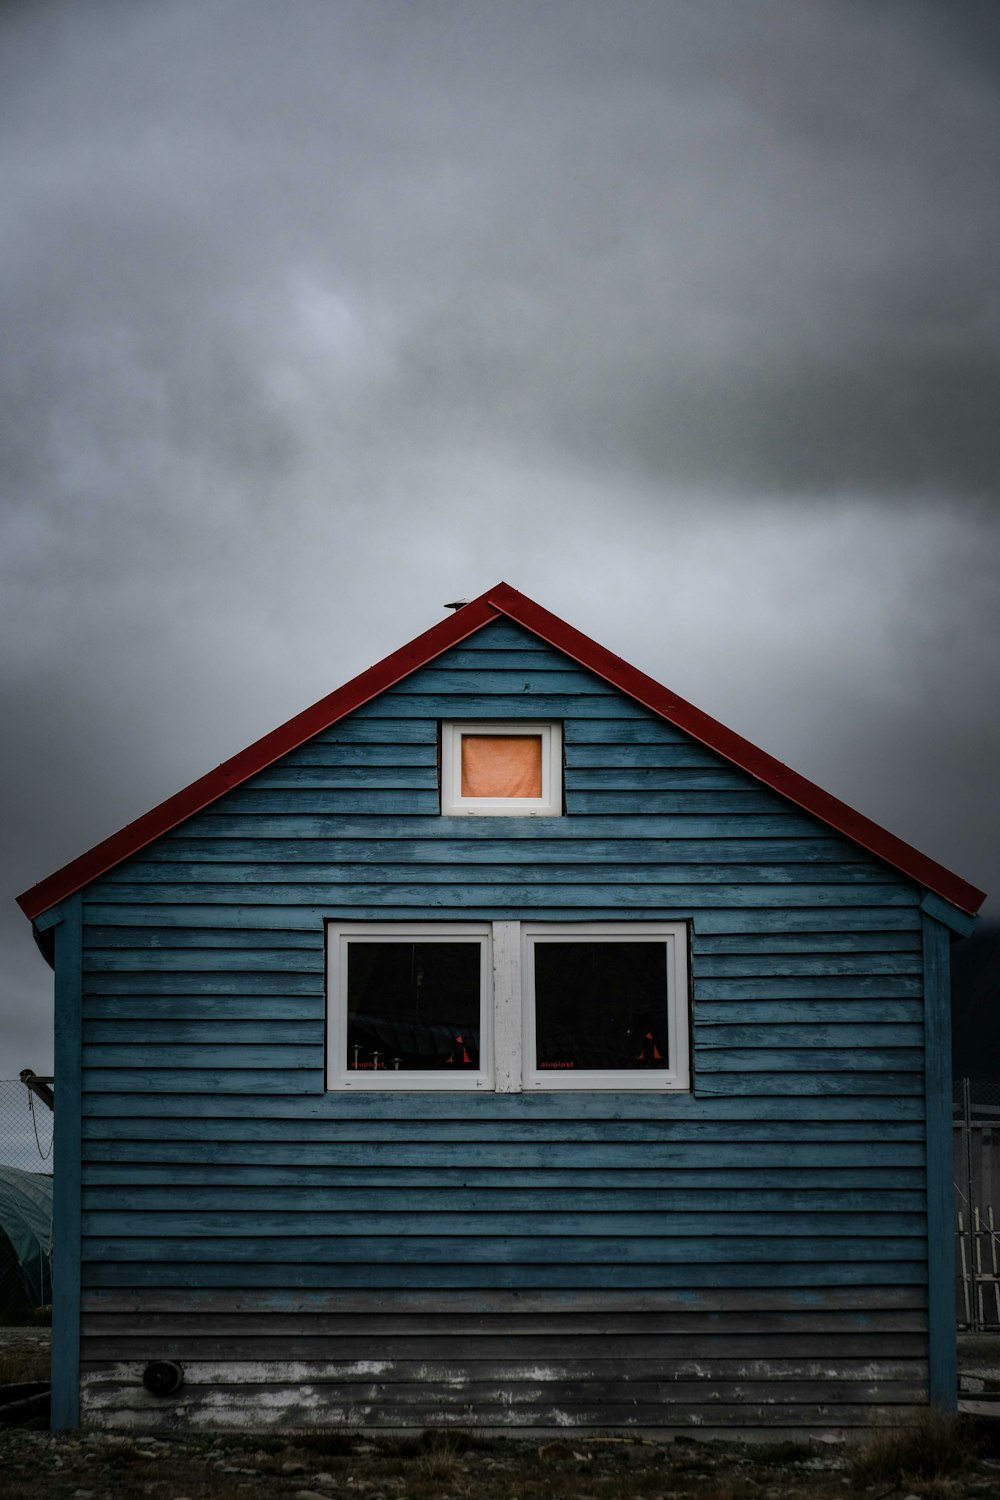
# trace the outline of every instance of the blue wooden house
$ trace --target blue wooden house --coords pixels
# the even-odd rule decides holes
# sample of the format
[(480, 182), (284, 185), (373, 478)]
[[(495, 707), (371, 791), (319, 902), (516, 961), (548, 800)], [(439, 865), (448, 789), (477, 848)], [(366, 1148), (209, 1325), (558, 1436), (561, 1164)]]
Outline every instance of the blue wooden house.
[(448, 1426), (536, 1432), (567, 1429), (838, 1431), (955, 1398), (949, 1116), (949, 939), (969, 929), (982, 894), (502, 583), (22, 896), (21, 904), (56, 972), (56, 1251), (54, 1413), (55, 1424)]

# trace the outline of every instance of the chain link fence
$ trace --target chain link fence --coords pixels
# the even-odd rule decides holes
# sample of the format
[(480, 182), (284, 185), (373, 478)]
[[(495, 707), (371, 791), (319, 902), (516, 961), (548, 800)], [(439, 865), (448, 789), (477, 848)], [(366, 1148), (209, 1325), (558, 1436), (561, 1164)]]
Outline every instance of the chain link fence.
[(0, 1080), (0, 1325), (39, 1321), (39, 1309), (51, 1305), (52, 1140), (53, 1114), (44, 1096), (52, 1097), (43, 1079), (40, 1093), (32, 1092), (21, 1079)]
[(955, 1081), (953, 1100), (953, 1141), (956, 1218), (957, 1313), (959, 1326), (976, 1331), (1000, 1331), (1000, 1080), (967, 1078)]

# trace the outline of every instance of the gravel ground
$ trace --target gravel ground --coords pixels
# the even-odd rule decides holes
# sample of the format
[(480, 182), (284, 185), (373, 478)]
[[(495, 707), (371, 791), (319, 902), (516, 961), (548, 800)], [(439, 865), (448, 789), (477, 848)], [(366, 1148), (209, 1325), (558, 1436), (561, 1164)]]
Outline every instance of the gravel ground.
[(339, 1500), (465, 1500), (548, 1500), (750, 1500), (829, 1500), (848, 1497), (943, 1500), (1000, 1496), (1000, 1459), (980, 1455), (953, 1478), (865, 1483), (852, 1474), (850, 1453), (831, 1447), (781, 1444), (770, 1449), (689, 1440), (660, 1444), (627, 1440), (531, 1443), (501, 1440), (477, 1441), (452, 1434), (372, 1441), (331, 1432), (289, 1433), (281, 1437), (189, 1435), (169, 1439), (101, 1433), (65, 1434), (15, 1429), (0, 1431), (0, 1493), (4, 1500), (146, 1500), (236, 1500)]

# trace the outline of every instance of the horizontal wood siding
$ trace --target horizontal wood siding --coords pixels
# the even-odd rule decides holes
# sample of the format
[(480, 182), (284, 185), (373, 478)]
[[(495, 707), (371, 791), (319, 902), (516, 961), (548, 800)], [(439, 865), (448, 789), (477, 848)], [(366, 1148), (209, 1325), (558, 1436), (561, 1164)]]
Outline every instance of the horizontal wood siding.
[[(216, 1427), (294, 1423), (351, 1426), (498, 1426), (519, 1431), (586, 1425), (664, 1430), (687, 1428), (733, 1431), (764, 1424), (792, 1431), (841, 1428), (869, 1421), (873, 1409), (897, 1418), (921, 1403), (926, 1391), (926, 1319), (919, 1294), (910, 1290), (838, 1290), (835, 1294), (723, 1291), (674, 1293), (623, 1289), (617, 1292), (453, 1293), (444, 1308), (415, 1293), (93, 1292), (86, 1299), (82, 1325), (87, 1362), (83, 1394), (87, 1419), (111, 1426), (167, 1427), (180, 1422)], [(148, 1396), (140, 1381), (149, 1358), (182, 1359), (186, 1383), (173, 1399)]]
[[(849, 1426), (865, 1422), (873, 1405), (898, 1408), (927, 1399), (923, 993), (919, 888), (515, 626), (498, 621), (90, 885), (84, 906), (83, 1410), (102, 1423), (303, 1421), (511, 1426)], [(337, 1095), (324, 1090), (324, 920), (336, 918), (602, 919), (682, 919), (691, 930), (694, 1087), (690, 1094)], [(565, 723), (566, 817), (442, 818), (437, 811), (437, 720), (552, 716)], [(140, 1388), (145, 1360), (179, 1357), (188, 1377), (176, 1402), (157, 1402)]]

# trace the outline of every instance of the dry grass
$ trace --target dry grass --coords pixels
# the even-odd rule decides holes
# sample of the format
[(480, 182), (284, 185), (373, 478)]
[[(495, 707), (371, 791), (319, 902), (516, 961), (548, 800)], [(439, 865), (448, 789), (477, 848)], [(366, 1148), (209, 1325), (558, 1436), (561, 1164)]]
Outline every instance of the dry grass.
[(965, 1421), (958, 1415), (929, 1411), (909, 1425), (888, 1425), (877, 1427), (867, 1441), (851, 1455), (848, 1465), (848, 1475), (856, 1489), (882, 1483), (899, 1483), (905, 1480), (939, 1481), (958, 1475), (973, 1464), (978, 1454), (978, 1442)]
[(78, 1488), (92, 1493), (94, 1500), (293, 1500), (305, 1489), (335, 1500), (849, 1500), (852, 1483), (868, 1490), (865, 1500), (918, 1495), (921, 1500), (978, 1500), (1000, 1495), (1000, 1461), (978, 1454), (964, 1429), (941, 1419), (904, 1429), (881, 1429), (854, 1455), (836, 1446), (776, 1441), (761, 1448), (699, 1440), (659, 1443), (603, 1438), (576, 1431), (547, 1441), (483, 1439), (455, 1430), (371, 1433), (326, 1430), (220, 1434), (183, 1432), (52, 1434), (13, 1429), (0, 1432), (0, 1492), (5, 1500), (71, 1500)]
[(425, 1453), (413, 1461), (410, 1472), (414, 1479), (433, 1482), (452, 1482), (460, 1470), (459, 1454), (445, 1450), (439, 1450)]
[(50, 1363), (48, 1350), (28, 1349), (11, 1351), (0, 1354), (0, 1386), (25, 1382), (48, 1382), (50, 1375)]

